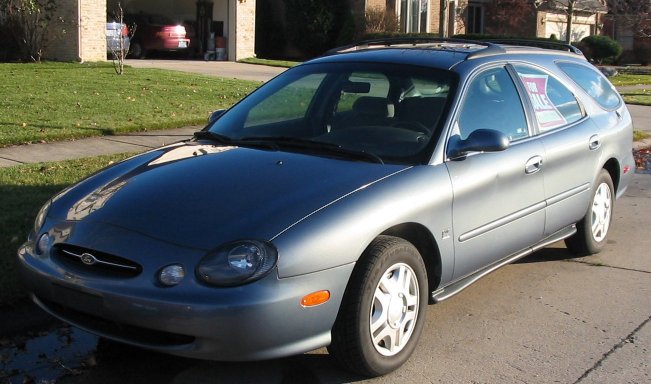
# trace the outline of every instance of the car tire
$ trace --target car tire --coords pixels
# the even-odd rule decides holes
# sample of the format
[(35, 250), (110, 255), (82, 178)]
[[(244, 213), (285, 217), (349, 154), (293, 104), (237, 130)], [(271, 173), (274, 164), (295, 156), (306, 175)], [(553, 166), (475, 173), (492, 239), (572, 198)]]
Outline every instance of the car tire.
[(566, 239), (565, 243), (568, 249), (573, 253), (579, 255), (589, 255), (599, 253), (604, 247), (607, 241), (607, 236), (611, 223), (613, 214), (614, 190), (612, 179), (609, 173), (603, 168), (599, 174), (592, 192), (591, 204), (582, 220), (576, 224), (577, 232), (572, 236)]
[(146, 51), (142, 45), (139, 41), (131, 41), (130, 46), (129, 53), (132, 58), (140, 59), (144, 59), (146, 55)]
[(379, 236), (370, 245), (360, 258), (349, 281), (338, 316), (332, 331), (332, 342), (328, 350), (342, 366), (354, 372), (371, 377), (382, 375), (397, 369), (408, 359), (415, 349), (424, 324), (425, 310), (428, 300), (428, 283), (425, 265), (418, 251), (411, 243), (399, 238), (387, 236)]

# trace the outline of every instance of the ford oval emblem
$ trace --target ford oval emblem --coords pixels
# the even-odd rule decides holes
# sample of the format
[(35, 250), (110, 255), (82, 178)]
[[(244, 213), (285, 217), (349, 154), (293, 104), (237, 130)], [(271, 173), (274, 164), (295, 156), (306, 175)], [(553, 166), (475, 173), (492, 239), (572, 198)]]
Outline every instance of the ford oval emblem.
[(85, 264), (90, 266), (91, 265), (95, 264), (97, 261), (96, 257), (91, 254), (87, 253), (83, 253), (81, 256), (81, 261)]

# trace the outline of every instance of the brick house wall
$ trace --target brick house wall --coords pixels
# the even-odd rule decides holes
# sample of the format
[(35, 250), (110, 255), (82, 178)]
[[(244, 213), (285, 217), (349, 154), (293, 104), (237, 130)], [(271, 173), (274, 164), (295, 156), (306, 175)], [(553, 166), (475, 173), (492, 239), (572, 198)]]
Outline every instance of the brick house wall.
[(230, 0), (230, 12), (229, 19), (235, 22), (229, 23), (229, 43), (228, 51), (229, 59), (234, 61), (255, 56), (255, 36), (256, 0)]
[(429, 33), (435, 33), (440, 34), (439, 27), (441, 23), (441, 2), (438, 0), (430, 0), (429, 5)]
[(106, 0), (80, 0), (81, 20), (80, 30), (82, 41), (79, 48), (81, 61), (99, 61), (106, 60), (107, 55), (106, 38)]
[(56, 16), (50, 24), (48, 31), (44, 56), (47, 59), (66, 61), (106, 61), (106, 0), (78, 0), (76, 1), (60, 1), (57, 9)]
[(44, 43), (45, 47), (44, 58), (49, 59), (65, 61), (79, 61), (78, 43), (79, 39), (79, 32), (77, 28), (78, 20), (78, 8), (76, 2), (60, 2), (56, 11), (56, 16), (51, 22), (48, 29)]
[(384, 0), (367, 0), (366, 3), (366, 9), (372, 9), (377, 8), (382, 9), (386, 9), (386, 1)]

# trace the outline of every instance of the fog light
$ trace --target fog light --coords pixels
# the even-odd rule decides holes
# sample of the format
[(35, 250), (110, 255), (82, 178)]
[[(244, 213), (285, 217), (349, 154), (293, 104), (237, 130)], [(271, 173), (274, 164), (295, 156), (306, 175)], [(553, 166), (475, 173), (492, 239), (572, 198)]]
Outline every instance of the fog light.
[(168, 286), (173, 286), (179, 284), (185, 276), (185, 272), (183, 266), (177, 264), (173, 264), (162, 268), (159, 274), (159, 280), (163, 285)]
[(41, 255), (45, 254), (48, 250), (50, 245), (50, 239), (49, 235), (45, 232), (39, 239), (36, 245), (36, 253), (40, 255)]

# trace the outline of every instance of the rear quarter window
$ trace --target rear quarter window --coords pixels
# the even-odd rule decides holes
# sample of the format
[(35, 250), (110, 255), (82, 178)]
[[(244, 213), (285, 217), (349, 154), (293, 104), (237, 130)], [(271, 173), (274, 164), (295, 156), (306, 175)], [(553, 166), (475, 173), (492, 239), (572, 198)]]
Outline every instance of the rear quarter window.
[(574, 94), (557, 79), (543, 71), (527, 66), (518, 64), (514, 66), (531, 102), (538, 125), (541, 132), (547, 131), (568, 125), (581, 119), (585, 116), (584, 112)]
[(611, 110), (616, 108), (620, 105), (621, 100), (617, 93), (613, 88), (609, 81), (597, 70), (582, 65), (571, 63), (561, 62), (556, 64), (563, 72), (596, 101), (599, 105), (605, 109)]

